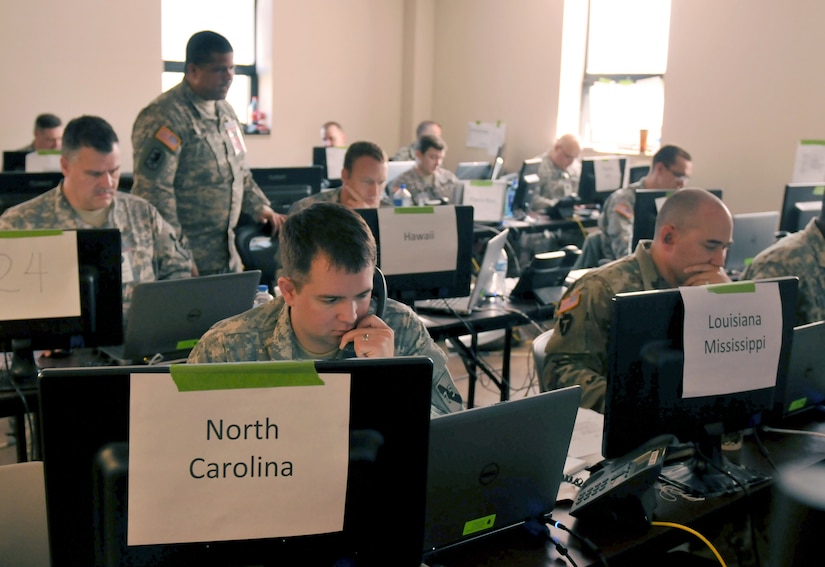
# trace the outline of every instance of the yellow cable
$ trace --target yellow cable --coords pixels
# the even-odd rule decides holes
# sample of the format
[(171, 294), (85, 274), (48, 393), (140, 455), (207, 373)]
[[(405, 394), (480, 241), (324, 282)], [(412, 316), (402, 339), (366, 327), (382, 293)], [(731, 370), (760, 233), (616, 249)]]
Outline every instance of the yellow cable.
[(687, 526), (678, 523), (668, 522), (652, 521), (650, 525), (656, 526), (677, 528), (688, 532), (694, 535), (707, 545), (708, 547), (715, 556), (720, 564), (724, 567), (726, 567), (726, 564), (717, 550), (707, 538), (695, 530)]

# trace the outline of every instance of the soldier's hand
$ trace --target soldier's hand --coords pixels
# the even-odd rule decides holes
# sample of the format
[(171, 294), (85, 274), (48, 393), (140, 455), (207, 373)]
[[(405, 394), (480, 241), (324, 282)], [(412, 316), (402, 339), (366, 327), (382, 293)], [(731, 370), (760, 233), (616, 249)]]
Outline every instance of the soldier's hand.
[(343, 349), (347, 343), (352, 342), (357, 357), (367, 357), (371, 358), (382, 357), (394, 357), (394, 331), (382, 320), (374, 315), (370, 315), (358, 322), (355, 328), (341, 336), (340, 348)]

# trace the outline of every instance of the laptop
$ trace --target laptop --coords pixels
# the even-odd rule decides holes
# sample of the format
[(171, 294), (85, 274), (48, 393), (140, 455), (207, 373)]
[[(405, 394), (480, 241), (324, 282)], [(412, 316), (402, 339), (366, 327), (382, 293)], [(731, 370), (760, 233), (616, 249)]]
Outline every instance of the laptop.
[(135, 286), (127, 321), (123, 344), (99, 348), (118, 365), (168, 363), (186, 359), (193, 346), (212, 325), (221, 320), (250, 309), (261, 277), (259, 269), (242, 272), (142, 283)]
[(786, 418), (821, 406), (825, 400), (825, 351), (823, 347), (825, 343), (825, 320), (798, 326), (794, 328), (786, 382), (783, 392), (777, 394), (779, 418)]
[(499, 257), (506, 244), (510, 229), (505, 229), (488, 241), (475, 283), (469, 296), (420, 300), (415, 301), (414, 306), (416, 310), (422, 310), (434, 312), (464, 315), (472, 313), (483, 299), (482, 292), (490, 287)]
[(581, 394), (579, 385), (527, 397), (431, 418), (424, 537), (424, 557), (426, 562), (442, 551), (497, 532), (519, 526), (528, 520), (541, 518), (553, 511), (572, 435)]
[(754, 257), (776, 241), (776, 232), (779, 222), (779, 211), (770, 211), (768, 212), (746, 213), (733, 215), (733, 241), (727, 253), (726, 262), (726, 269), (728, 274), (735, 275), (741, 274)]

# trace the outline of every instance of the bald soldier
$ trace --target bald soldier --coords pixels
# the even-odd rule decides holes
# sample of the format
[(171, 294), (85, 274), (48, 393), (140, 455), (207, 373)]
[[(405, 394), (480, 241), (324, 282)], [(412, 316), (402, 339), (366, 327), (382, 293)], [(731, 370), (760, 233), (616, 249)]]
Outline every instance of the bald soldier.
[(818, 219), (812, 219), (804, 229), (783, 238), (756, 256), (746, 269), (741, 279), (763, 279), (784, 276), (797, 276), (799, 281), (796, 310), (796, 325), (800, 325), (825, 320), (825, 196), (823, 196), (823, 209)]
[(572, 134), (565, 134), (558, 139), (550, 150), (544, 154), (538, 172), (540, 183), (539, 190), (533, 198), (530, 205), (531, 210), (542, 211), (555, 204), (558, 199), (578, 192), (580, 169), (576, 164), (581, 152), (581, 148), (578, 138)]
[(541, 382), (543, 391), (578, 384), (582, 386), (581, 406), (603, 412), (605, 403), (609, 326), (611, 313), (610, 302), (615, 294), (626, 292), (726, 283), (731, 282), (724, 269), (726, 254), (732, 240), (732, 216), (722, 201), (705, 189), (687, 188), (674, 193), (664, 203), (657, 217), (654, 240), (640, 240), (633, 254), (590, 271), (578, 280), (565, 293), (557, 310), (553, 334), (548, 342)]

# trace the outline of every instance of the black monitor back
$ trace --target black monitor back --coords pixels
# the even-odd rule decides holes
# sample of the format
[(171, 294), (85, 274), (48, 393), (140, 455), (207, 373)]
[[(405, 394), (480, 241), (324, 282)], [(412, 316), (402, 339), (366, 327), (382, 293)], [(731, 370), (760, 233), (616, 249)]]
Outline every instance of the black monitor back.
[[(622, 181), (624, 177), (627, 159), (623, 157), (600, 157), (598, 158), (586, 158), (582, 160), (582, 164), (578, 190), (578, 193), (581, 203), (603, 205), (604, 202), (611, 193), (623, 185)], [(620, 178), (619, 187), (597, 187), (594, 162), (597, 160), (610, 159), (614, 159), (618, 161), (620, 170)]]
[(540, 180), (538, 176), (538, 171), (543, 158), (536, 157), (524, 161), (519, 172), (516, 190), (511, 205), (511, 209), (514, 215), (518, 215), (519, 211), (524, 212), (528, 211), (533, 197), (539, 186)]
[(25, 171), (26, 156), (28, 155), (29, 151), (3, 151), (3, 166), (2, 171), (6, 172), (17, 171)]
[(324, 175), (322, 166), (315, 165), (306, 167), (262, 168), (251, 168), (252, 177), (260, 187), (271, 203), (271, 207), (277, 212), (286, 214), (293, 203), (309, 195), (320, 192)]
[(801, 202), (816, 201), (822, 202), (825, 194), (825, 184), (799, 183), (790, 183), (785, 186), (780, 214), (779, 231), (796, 232), (800, 223), (799, 213), (800, 209), (796, 207), (796, 204)]
[[(635, 250), (636, 245), (640, 239), (653, 239), (655, 232), (655, 224), (658, 212), (656, 205), (656, 201), (661, 198), (665, 198), (677, 190), (674, 189), (636, 189), (636, 193), (634, 211), (634, 220), (633, 237), (631, 251)], [(708, 191), (721, 199), (723, 194), (722, 189), (709, 189)]]
[(14, 172), (2, 172), (0, 176), (0, 215), (8, 208), (33, 198), (57, 186), (63, 178), (62, 172), (46, 172), (36, 173)]

